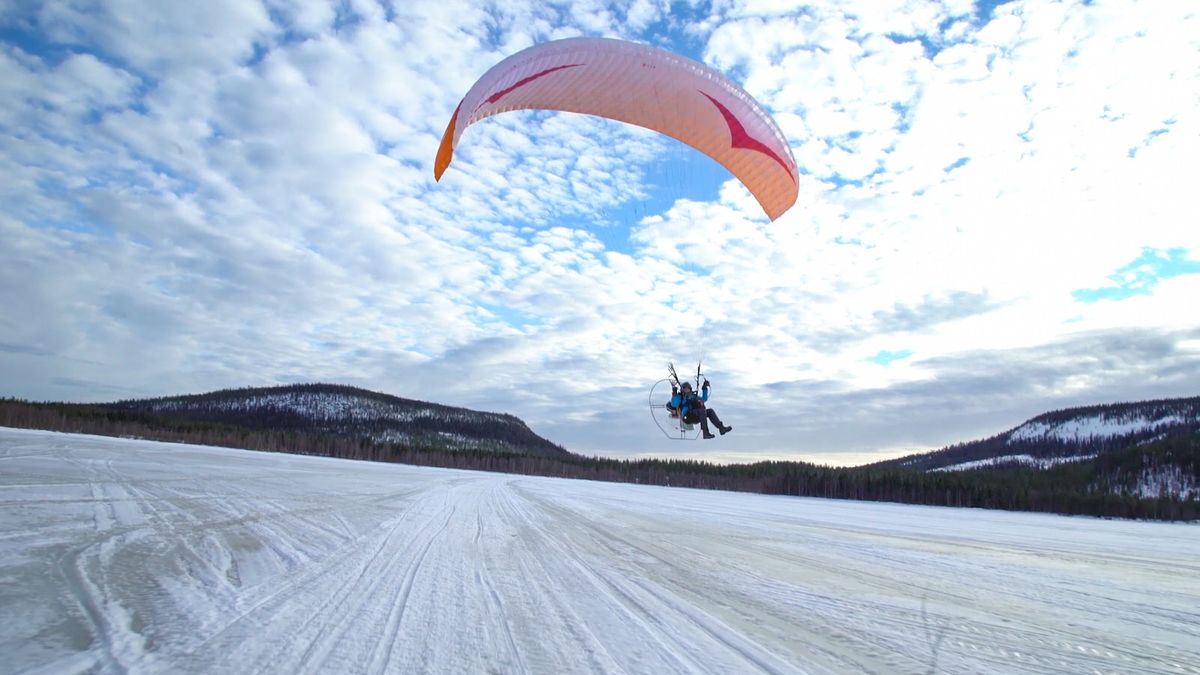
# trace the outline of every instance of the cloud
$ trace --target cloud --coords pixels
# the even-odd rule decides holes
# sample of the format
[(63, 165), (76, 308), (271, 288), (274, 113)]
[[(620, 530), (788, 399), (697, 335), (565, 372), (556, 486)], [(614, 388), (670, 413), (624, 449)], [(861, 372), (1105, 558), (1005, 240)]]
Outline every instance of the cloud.
[[(1194, 393), (1196, 336), (1187, 323), (1197, 288), (1189, 253), (1200, 249), (1187, 171), (1200, 151), (1200, 28), (1179, 3), (897, 2), (864, 7), (831, 0), (813, 3), (519, 2), (219, 2), (198, 8), (113, 1), (48, 3), (28, 12), (0, 10), (0, 308), (0, 394), (86, 400), (329, 379), (449, 404), (512, 412), (572, 449), (605, 454), (718, 452), (725, 457), (923, 449), (976, 436), (1065, 403)], [(469, 128), (443, 181), (433, 182), (431, 160), (454, 106), (476, 78), (505, 55), (539, 41), (574, 35), (621, 36), (693, 54), (732, 76), (775, 114), (803, 170), (797, 207), (770, 224), (747, 191), (706, 158), (669, 139), (611, 122), (570, 114), (511, 111)], [(707, 364), (718, 410), (738, 431), (690, 451), (657, 437), (646, 408), (649, 389), (669, 361)]]
[(67, 0), (42, 5), (37, 12), (36, 29), (42, 31), (49, 42), (73, 49), (95, 50), (96, 54), (118, 65), (152, 77), (226, 69), (230, 63), (249, 58), (254, 52), (256, 42), (268, 37), (275, 29), (264, 6), (260, 3), (219, 0), (203, 7), (190, 5), (158, 4), (147, 5), (133, 0), (111, 0), (101, 3)]

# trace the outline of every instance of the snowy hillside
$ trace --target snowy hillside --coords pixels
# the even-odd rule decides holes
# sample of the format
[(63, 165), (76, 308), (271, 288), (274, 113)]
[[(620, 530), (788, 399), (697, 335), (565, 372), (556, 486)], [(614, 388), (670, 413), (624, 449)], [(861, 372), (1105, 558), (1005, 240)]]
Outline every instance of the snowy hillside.
[[(1112, 452), (1148, 446), (1158, 441), (1174, 438), (1194, 438), (1200, 435), (1200, 397), (1095, 406), (1056, 411), (1038, 416), (1008, 431), (984, 440), (955, 445), (938, 451), (906, 457), (881, 464), (900, 466), (928, 471), (956, 471), (1019, 465), (1042, 469), (1069, 464), (1092, 462)], [(1149, 485), (1163, 482), (1163, 477), (1148, 475), (1144, 479)], [(1169, 474), (1178, 467), (1162, 467)]]
[(1200, 526), (757, 495), (469, 472), (0, 428), (0, 653), (4, 672), (339, 673), (1048, 673), (1195, 673), (1200, 659)]
[(105, 407), (172, 417), (235, 425), (246, 428), (291, 431), (313, 431), (349, 437), (361, 437), (382, 443), (436, 445), (456, 450), (483, 450), (554, 457), (570, 456), (562, 448), (536, 435), (519, 419), (511, 415), (482, 412), (401, 398), (351, 387), (325, 384), (311, 384), (282, 387), (226, 390), (206, 394), (119, 402)]
[(1068, 443), (1082, 444), (1100, 439), (1108, 439), (1150, 435), (1160, 437), (1168, 431), (1197, 425), (1198, 419), (1197, 413), (1193, 411), (1190, 415), (1183, 411), (1173, 411), (1168, 408), (1156, 407), (1152, 408), (1130, 407), (1109, 412), (1073, 417), (1044, 416), (1048, 419), (1036, 418), (1009, 432), (1006, 442), (1011, 445), (1050, 440)]

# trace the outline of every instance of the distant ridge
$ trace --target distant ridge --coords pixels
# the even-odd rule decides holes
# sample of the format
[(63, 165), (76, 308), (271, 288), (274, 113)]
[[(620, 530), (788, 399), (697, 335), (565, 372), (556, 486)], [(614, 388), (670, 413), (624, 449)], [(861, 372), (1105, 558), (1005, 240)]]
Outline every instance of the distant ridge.
[(1033, 418), (1010, 430), (985, 439), (957, 444), (935, 451), (882, 462), (873, 466), (900, 466), (924, 471), (957, 468), (979, 468), (987, 464), (1022, 463), (1034, 465), (1086, 460), (1105, 452), (1144, 444), (1163, 439), (1200, 435), (1200, 396), (1194, 397), (1078, 407), (1048, 412)]
[(121, 401), (97, 405), (102, 408), (143, 413), (172, 419), (216, 423), (263, 431), (315, 433), (387, 443), (461, 451), (484, 451), (564, 458), (573, 456), (568, 451), (531, 431), (524, 422), (513, 415), (478, 411), (404, 398), (344, 385), (312, 383), (285, 386), (229, 389), (200, 394)]
[(1052, 475), (1044, 479), (1074, 485), (1081, 491), (1144, 498), (1200, 499), (1200, 396), (1069, 408), (1039, 415), (1012, 429), (986, 439), (950, 446), (944, 449), (874, 464), (871, 468), (898, 468), (923, 472), (994, 473), (1029, 471)]

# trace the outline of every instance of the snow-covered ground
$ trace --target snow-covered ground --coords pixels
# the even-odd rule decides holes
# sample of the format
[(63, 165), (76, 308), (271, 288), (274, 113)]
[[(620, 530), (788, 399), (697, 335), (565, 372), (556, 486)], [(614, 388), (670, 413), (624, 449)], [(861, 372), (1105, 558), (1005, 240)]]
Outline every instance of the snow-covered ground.
[(789, 498), (439, 470), (0, 428), (0, 672), (335, 672), (562, 673), (925, 672), (1200, 673), (1200, 526), (1100, 520), (1047, 515)]

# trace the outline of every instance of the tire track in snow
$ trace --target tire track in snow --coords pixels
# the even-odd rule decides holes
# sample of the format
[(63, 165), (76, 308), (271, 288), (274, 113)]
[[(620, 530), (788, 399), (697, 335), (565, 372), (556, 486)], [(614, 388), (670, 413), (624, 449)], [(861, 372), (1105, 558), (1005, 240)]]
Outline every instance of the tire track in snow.
[(59, 561), (59, 567), (81, 611), (91, 626), (92, 638), (100, 647), (97, 657), (103, 670), (122, 673), (145, 656), (144, 637), (133, 628), (131, 614), (112, 593), (113, 589), (107, 582), (108, 573), (115, 568), (112, 562), (119, 548), (146, 529), (128, 509), (128, 503), (133, 501), (120, 486), (110, 486), (110, 481), (99, 475), (92, 463), (77, 462), (67, 459), (79, 469), (90, 484), (93, 500), (94, 537), (86, 545), (69, 550)]
[[(702, 663), (692, 656), (697, 650), (697, 639), (683, 639), (682, 631), (698, 633), (736, 657), (734, 663), (725, 665), (734, 670), (750, 669), (768, 673), (796, 672), (795, 666), (787, 664), (720, 621), (675, 596), (662, 586), (624, 574), (617, 575), (615, 570), (591, 562), (535, 518), (530, 517), (527, 509), (522, 512), (528, 523), (556, 553), (558, 557), (589, 578), (597, 589), (611, 599), (613, 606), (620, 608), (680, 664), (686, 664), (685, 670), (693, 672), (704, 671), (713, 667), (711, 650), (704, 650), (708, 657)], [(574, 527), (590, 530), (594, 539), (608, 538), (608, 533), (587, 520), (523, 493), (522, 499), (538, 504), (539, 514), (553, 516), (560, 526), (565, 519)], [(657, 562), (666, 563), (660, 557), (652, 556)], [(621, 559), (620, 554), (605, 560)]]
[(528, 502), (516, 497), (509, 482), (502, 494), (499, 509), (520, 534), (522, 548), (514, 563), (521, 569), (520, 578), (544, 580), (544, 585), (534, 586), (539, 595), (533, 600), (533, 608), (546, 606), (554, 608), (556, 621), (546, 621), (547, 626), (564, 633), (573, 641), (569, 644), (579, 648), (567, 664), (562, 661), (565, 640), (555, 639), (561, 652), (532, 654), (525, 660), (535, 672), (569, 671), (570, 662), (590, 664), (592, 672), (625, 672), (599, 635), (591, 629), (591, 623), (576, 608), (574, 598), (590, 597), (582, 592), (572, 593), (559, 586), (572, 580), (569, 575), (560, 574), (561, 570), (550, 568), (555, 559), (548, 557), (544, 547), (535, 547), (536, 541), (531, 541), (528, 534), (537, 531), (539, 539), (543, 536), (536, 524), (536, 518), (530, 515)]
[(404, 574), (403, 579), (390, 603), (391, 609), (388, 615), (384, 631), (386, 638), (378, 642), (372, 652), (370, 660), (372, 668), (375, 672), (388, 672), (393, 647), (398, 641), (401, 626), (415, 580), (429, 551), (446, 531), (455, 514), (456, 508), (452, 503), (449, 512), (433, 534), (425, 536), (423, 531), (419, 537), (425, 540), (423, 544), (417, 545), (418, 551), (409, 564)]
[[(513, 533), (506, 527), (503, 519), (504, 509), (504, 493), (511, 489), (511, 479), (501, 482), (489, 481), (483, 485), (485, 492), (473, 504), (475, 511), (475, 528), (470, 548), (472, 564), (470, 570), (474, 585), (474, 591), (482, 606), (479, 611), (481, 618), (486, 620), (481, 627), (485, 640), (498, 632), (500, 644), (496, 645), (492, 638), (493, 648), (504, 651), (501, 655), (493, 654), (492, 658), (501, 662), (495, 669), (507, 673), (527, 673), (531, 672), (513, 629), (511, 618), (505, 602), (489, 568), (489, 544), (513, 538)], [(493, 527), (486, 527), (484, 516), (486, 512), (491, 518)]]
[[(380, 568), (393, 541), (401, 534), (414, 511), (407, 509), (371, 534), (376, 546), (365, 553), (361, 546), (368, 537), (359, 541), (360, 546), (336, 549), (316, 563), (303, 567), (268, 595), (229, 621), (225, 626), (205, 640), (206, 645), (243, 627), (272, 623), (290, 624), (286, 629), (273, 631), (279, 644), (272, 648), (259, 645), (242, 645), (244, 653), (223, 661), (256, 663), (259, 671), (282, 669), (289, 672), (299, 672), (311, 665), (303, 659), (318, 654), (327, 656), (330, 648), (326, 646), (334, 633), (338, 638), (346, 633), (348, 620), (356, 618), (363, 597), (371, 597), (370, 591), (355, 591), (361, 587), (373, 588), (387, 578)], [(297, 657), (296, 644), (306, 645), (303, 656)], [(332, 634), (326, 629), (336, 627)]]
[(485, 591), (489, 609), (487, 613), (493, 620), (487, 625), (498, 625), (502, 628), (504, 640), (511, 659), (517, 664), (514, 672), (521, 673), (530, 672), (515, 638), (505, 610), (504, 604), (490, 576), (484, 568), (480, 567), (475, 570), (475, 581)]

